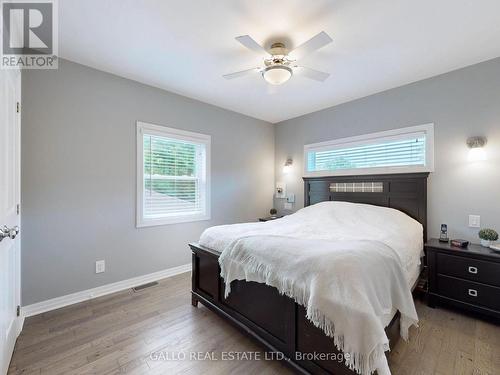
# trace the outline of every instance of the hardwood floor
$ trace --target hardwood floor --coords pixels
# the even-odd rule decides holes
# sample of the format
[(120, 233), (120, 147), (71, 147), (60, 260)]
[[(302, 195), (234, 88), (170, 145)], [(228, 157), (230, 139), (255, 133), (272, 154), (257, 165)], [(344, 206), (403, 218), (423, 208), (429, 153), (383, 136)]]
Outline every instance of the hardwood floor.
[[(22, 333), (17, 342), (10, 369), (8, 374), (177, 374), (288, 374), (292, 372), (280, 362), (267, 360), (221, 360), (231, 352), (259, 353), (261, 359), (265, 356), (260, 347), (218, 316), (202, 306), (195, 308), (191, 306), (190, 292), (190, 274), (186, 273), (160, 281), (159, 285), (137, 292), (128, 290), (39, 315), (27, 319)], [(401, 340), (390, 355), (390, 364), (393, 374), (415, 375), (426, 374), (500, 374), (500, 326), (472, 318), (457, 312), (440, 308), (431, 309), (421, 302), (416, 301), (417, 309), (420, 319), (420, 328), (412, 330), (408, 344)], [(203, 360), (206, 351), (213, 357)], [(198, 360), (190, 359), (189, 356), (198, 356)]]

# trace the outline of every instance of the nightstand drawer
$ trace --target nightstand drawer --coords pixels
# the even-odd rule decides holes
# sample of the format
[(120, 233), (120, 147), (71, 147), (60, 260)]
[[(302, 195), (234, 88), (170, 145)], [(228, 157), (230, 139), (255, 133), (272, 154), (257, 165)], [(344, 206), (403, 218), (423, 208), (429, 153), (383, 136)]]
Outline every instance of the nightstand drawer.
[(500, 263), (489, 262), (463, 257), (438, 253), (437, 256), (437, 273), (457, 277), (464, 279), (475, 281), (500, 287)]
[(500, 311), (500, 288), (460, 279), (443, 275), (437, 275), (437, 291), (440, 295), (471, 304), (488, 308), (493, 310)]

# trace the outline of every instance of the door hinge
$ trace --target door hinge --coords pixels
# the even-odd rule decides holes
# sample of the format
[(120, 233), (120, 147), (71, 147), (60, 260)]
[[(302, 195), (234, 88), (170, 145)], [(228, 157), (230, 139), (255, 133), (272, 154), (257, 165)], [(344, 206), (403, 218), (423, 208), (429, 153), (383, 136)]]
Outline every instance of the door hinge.
[(16, 311), (17, 317), (19, 317), (21, 312), (21, 308), (18, 304)]
[(16, 112), (19, 113), (20, 113), (20, 103), (18, 102), (16, 102)]
[(16, 212), (18, 216), (20, 213), (20, 204), (17, 204), (16, 207)]

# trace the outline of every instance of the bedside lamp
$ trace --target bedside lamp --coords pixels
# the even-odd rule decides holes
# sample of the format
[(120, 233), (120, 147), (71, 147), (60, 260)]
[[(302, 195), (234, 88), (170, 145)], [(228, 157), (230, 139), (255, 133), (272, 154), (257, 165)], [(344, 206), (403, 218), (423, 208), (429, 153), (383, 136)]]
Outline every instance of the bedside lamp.
[(471, 137), (467, 139), (467, 145), (469, 148), (468, 161), (483, 161), (487, 159), (487, 156), (484, 147), (486, 145), (487, 141), (486, 137)]

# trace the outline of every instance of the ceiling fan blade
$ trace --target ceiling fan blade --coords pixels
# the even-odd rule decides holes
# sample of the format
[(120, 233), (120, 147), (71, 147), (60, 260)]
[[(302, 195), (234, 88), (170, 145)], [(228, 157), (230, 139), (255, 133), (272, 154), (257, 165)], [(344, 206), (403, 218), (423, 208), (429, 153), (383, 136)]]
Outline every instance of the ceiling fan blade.
[(324, 82), (330, 75), (329, 73), (323, 72), (313, 69), (301, 66), (296, 66), (293, 72), (303, 76), (317, 81)]
[(251, 68), (253, 69), (249, 69), (232, 73), (223, 75), (224, 78), (228, 80), (238, 78), (243, 76), (248, 75), (259, 72), (260, 70), (260, 68)]
[(296, 59), (299, 59), (308, 54), (315, 51), (332, 42), (333, 40), (326, 32), (322, 31), (307, 41), (297, 47), (290, 52), (291, 56)]
[(264, 47), (259, 44), (252, 38), (248, 35), (242, 35), (244, 36), (239, 36), (235, 38), (236, 40), (249, 49), (260, 54), (262, 53), (269, 54)]

